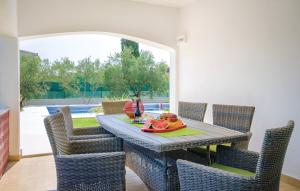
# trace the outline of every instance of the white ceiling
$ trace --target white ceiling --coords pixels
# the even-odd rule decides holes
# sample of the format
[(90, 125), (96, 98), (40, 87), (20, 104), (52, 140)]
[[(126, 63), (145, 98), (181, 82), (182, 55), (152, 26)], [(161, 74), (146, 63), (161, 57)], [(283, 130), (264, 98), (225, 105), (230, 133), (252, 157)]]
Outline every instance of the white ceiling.
[(183, 7), (188, 4), (196, 0), (130, 0), (133, 1), (145, 3), (159, 5), (171, 7), (175, 7), (178, 8)]

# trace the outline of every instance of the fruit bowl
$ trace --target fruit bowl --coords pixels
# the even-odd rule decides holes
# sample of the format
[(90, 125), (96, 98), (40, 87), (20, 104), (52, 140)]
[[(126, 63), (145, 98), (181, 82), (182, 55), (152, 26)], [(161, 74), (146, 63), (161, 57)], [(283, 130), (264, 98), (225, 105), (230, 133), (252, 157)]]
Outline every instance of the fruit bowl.
[(170, 113), (163, 113), (160, 115), (160, 119), (168, 120), (168, 121), (172, 122), (176, 122), (177, 120), (178, 119), (176, 114)]

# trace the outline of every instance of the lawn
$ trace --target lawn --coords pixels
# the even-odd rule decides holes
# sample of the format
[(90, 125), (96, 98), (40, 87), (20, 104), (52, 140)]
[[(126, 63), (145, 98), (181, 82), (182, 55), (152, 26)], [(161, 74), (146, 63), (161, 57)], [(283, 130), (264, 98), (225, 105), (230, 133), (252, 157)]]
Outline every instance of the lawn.
[(88, 127), (92, 127), (99, 126), (99, 124), (96, 119), (97, 118), (73, 118), (73, 124), (74, 128)]

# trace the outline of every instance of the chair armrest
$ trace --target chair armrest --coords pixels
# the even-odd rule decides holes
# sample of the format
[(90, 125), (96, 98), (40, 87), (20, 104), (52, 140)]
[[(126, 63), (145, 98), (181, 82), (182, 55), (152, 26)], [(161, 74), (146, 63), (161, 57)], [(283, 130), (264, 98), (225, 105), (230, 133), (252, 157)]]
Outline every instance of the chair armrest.
[(238, 168), (244, 169), (249, 171), (254, 172), (256, 171), (257, 161), (258, 163), (259, 154), (255, 152), (246, 150), (240, 150), (233, 148), (227, 147), (220, 145), (217, 148), (217, 162), (222, 164), (225, 165), (233, 167)]
[(93, 135), (80, 135), (72, 136), (68, 136), (69, 140), (80, 140), (89, 139), (93, 139), (108, 138), (113, 137), (113, 135), (109, 134), (97, 134)]
[(104, 129), (100, 126), (96, 127), (92, 127), (78, 128), (73, 128), (73, 135), (87, 135), (102, 134), (110, 134), (109, 132)]
[(251, 190), (251, 184), (255, 181), (255, 177), (247, 177), (217, 169), (199, 164), (198, 164), (183, 160), (177, 160), (177, 166), (180, 183), (180, 188), (185, 191), (189, 190), (190, 191), (211, 191), (222, 190), (226, 191), (233, 190)]
[(93, 139), (75, 140), (70, 140), (71, 153), (74, 154), (81, 154), (92, 153), (111, 152), (122, 151), (122, 140), (119, 138), (114, 137), (110, 138)]
[(112, 153), (84, 154), (76, 155), (61, 155), (55, 157), (57, 173), (57, 182), (58, 190), (70, 190), (74, 191), (85, 190), (124, 190), (125, 186), (125, 152), (114, 152)]

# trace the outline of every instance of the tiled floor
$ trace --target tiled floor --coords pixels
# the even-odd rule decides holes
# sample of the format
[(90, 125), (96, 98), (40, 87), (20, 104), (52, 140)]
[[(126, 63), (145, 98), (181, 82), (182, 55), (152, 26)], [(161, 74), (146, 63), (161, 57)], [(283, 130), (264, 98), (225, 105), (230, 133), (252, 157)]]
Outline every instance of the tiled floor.
[[(56, 189), (56, 175), (53, 157), (51, 156), (43, 156), (45, 157), (24, 158), (19, 162), (14, 164), (10, 164), (9, 168), (0, 181), (0, 191), (51, 191)], [(125, 190), (132, 191), (147, 191), (147, 189), (141, 180), (129, 169), (127, 169), (126, 178), (126, 183), (127, 189)]]
[(23, 111), (21, 111), (20, 116), (20, 131), (22, 155), (31, 155), (45, 153), (51, 153), (51, 149), (46, 132), (43, 121), (45, 116), (49, 115), (48, 111), (44, 105), (44, 107), (40, 106), (36, 106), (38, 107), (27, 107), (23, 108)]
[[(39, 157), (23, 159), (19, 162), (14, 164), (10, 164), (10, 167), (0, 181), (0, 190), (3, 191), (48, 191), (56, 189), (56, 177), (55, 170), (54, 161), (52, 156), (46, 156), (42, 157)], [(147, 189), (143, 183), (131, 170), (127, 169), (126, 180), (126, 191), (147, 191)], [(281, 182), (280, 191), (300, 191), (300, 189)]]

